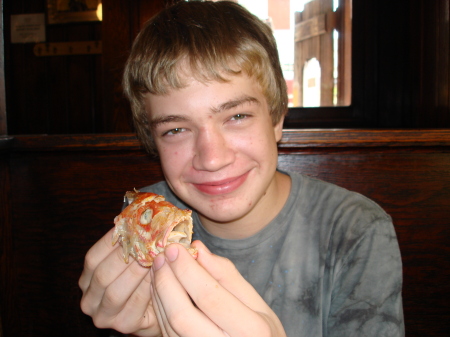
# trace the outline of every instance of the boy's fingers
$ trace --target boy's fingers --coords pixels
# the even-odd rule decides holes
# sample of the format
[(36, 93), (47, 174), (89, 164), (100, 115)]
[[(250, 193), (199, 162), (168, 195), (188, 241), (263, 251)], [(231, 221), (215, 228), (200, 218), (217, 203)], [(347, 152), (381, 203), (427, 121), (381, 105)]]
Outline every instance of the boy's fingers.
[(127, 333), (135, 332), (137, 328), (142, 332), (146, 331), (153, 333), (150, 335), (159, 335), (160, 332), (159, 327), (152, 304), (151, 286), (150, 273), (148, 272), (140, 284), (130, 296), (122, 310), (117, 315), (112, 322), (112, 328)]
[[(194, 306), (190, 297), (175, 275), (170, 267), (165, 261), (168, 258), (161, 254), (155, 259), (153, 267), (155, 274), (154, 273), (155, 300), (157, 301), (168, 335), (172, 337), (171, 329), (175, 335), (178, 331), (184, 337), (202, 337), (200, 336), (211, 337), (218, 336), (223, 337), (223, 333), (204, 313)], [(176, 245), (183, 249), (189, 257), (192, 263), (196, 263), (189, 254), (182, 246)], [(199, 284), (200, 288), (203, 285)]]
[[(83, 293), (81, 304), (81, 308), (84, 313), (91, 315), (98, 326), (108, 326), (116, 316), (120, 314), (123, 310), (128, 311), (132, 301), (133, 304), (132, 312), (137, 310), (144, 313), (150, 301), (149, 282), (144, 281), (145, 276), (149, 273), (149, 269), (141, 267), (137, 262), (131, 259), (127, 265), (123, 260), (121, 247), (117, 245), (113, 248), (112, 241), (112, 229), (101, 238), (90, 250), (86, 256), (85, 263), (85, 267), (79, 281), (79, 285)], [(141, 290), (147, 284), (147, 295)]]
[[(132, 296), (136, 290), (141, 284), (148, 273), (148, 269), (142, 268), (136, 261), (132, 260), (128, 265), (121, 261), (121, 264), (115, 265), (115, 257), (113, 253), (112, 256), (108, 256), (103, 263), (99, 265), (91, 280), (89, 287), (84, 291), (81, 303), (81, 308), (86, 314), (95, 315), (100, 322), (105, 322), (116, 315), (123, 310), (125, 306), (130, 299), (135, 300)], [(150, 300), (148, 297), (147, 304)]]
[(103, 261), (116, 249), (118, 249), (117, 245), (115, 246), (112, 245), (112, 235), (114, 228), (109, 231), (98, 241), (90, 248), (86, 255), (84, 263), (84, 269), (80, 277), (79, 281), (79, 285), (82, 290), (86, 290), (89, 285), (92, 278), (93, 273), (97, 268), (99, 264)]
[(153, 305), (158, 323), (160, 327), (162, 335), (164, 337), (170, 336), (174, 337), (178, 335), (173, 330), (169, 323), (166, 315), (164, 311), (164, 308), (157, 292), (154, 285), (155, 281), (153, 268), (150, 273), (152, 278), (152, 285), (151, 290)]
[[(245, 336), (257, 331), (266, 323), (261, 316), (252, 310), (226, 289), (199, 264), (190, 255), (181, 245), (173, 244), (166, 247), (165, 256), (166, 256), (165, 263), (160, 270), (170, 270), (180, 284), (179, 288), (187, 292), (198, 307), (204, 314), (222, 330), (232, 336)], [(209, 255), (216, 258), (216, 262), (220, 262), (220, 258), (213, 255)], [(203, 253), (199, 250), (199, 257)], [(233, 287), (237, 287), (238, 280)], [(165, 312), (170, 316), (168, 310)], [(157, 290), (160, 294), (162, 290)], [(166, 265), (170, 264), (170, 268)], [(235, 272), (241, 277), (239, 273)]]
[[(147, 281), (146, 278), (149, 270), (142, 267), (135, 261), (133, 260), (122, 273), (115, 278), (106, 288), (98, 310), (102, 310), (106, 315), (114, 316), (124, 309), (130, 309), (133, 311), (137, 310), (141, 312), (144, 312), (150, 300), (150, 287), (149, 278)], [(101, 286), (99, 286), (99, 290), (101, 290)]]

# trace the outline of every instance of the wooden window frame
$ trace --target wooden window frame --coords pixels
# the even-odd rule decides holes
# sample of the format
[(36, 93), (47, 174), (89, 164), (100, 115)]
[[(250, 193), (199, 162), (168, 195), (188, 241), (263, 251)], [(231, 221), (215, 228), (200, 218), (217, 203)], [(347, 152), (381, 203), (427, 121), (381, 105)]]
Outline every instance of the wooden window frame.
[(285, 120), (284, 128), (288, 129), (309, 128), (345, 128), (378, 127), (377, 107), (376, 103), (377, 99), (376, 83), (377, 71), (376, 54), (377, 44), (372, 42), (377, 40), (376, 21), (375, 15), (366, 15), (374, 10), (368, 6), (362, 1), (353, 1), (352, 10), (351, 73), (351, 104), (347, 106), (317, 107), (291, 107)]

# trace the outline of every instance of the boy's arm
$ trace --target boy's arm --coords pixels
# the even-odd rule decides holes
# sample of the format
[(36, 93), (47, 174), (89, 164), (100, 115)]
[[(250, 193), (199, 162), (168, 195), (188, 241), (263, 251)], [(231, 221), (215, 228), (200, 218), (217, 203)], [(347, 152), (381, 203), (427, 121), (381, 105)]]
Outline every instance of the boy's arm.
[(241, 336), (282, 337), (286, 336), (280, 321), (276, 315), (247, 281), (240, 274), (231, 261), (213, 254), (198, 240), (192, 244), (198, 249), (198, 257), (195, 261), (184, 248), (176, 244), (166, 247), (165, 253), (158, 255), (154, 262), (151, 273), (152, 277), (154, 307), (159, 319), (162, 330), (169, 336), (197, 337), (202, 336)]

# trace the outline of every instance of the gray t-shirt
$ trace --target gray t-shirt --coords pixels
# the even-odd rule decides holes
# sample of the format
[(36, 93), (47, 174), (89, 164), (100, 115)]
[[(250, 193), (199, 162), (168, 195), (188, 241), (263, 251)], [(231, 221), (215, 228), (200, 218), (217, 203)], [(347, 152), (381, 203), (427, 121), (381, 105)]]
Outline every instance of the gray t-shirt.
[[(292, 180), (291, 192), (285, 205), (277, 217), (258, 233), (248, 238), (236, 240), (222, 239), (208, 233), (202, 225), (197, 214), (193, 212), (194, 226), (194, 239), (199, 239), (215, 254), (226, 257), (234, 263), (240, 272), (253, 286), (279, 317), (289, 337), (300, 336), (316, 337), (321, 336), (345, 337), (358, 336), (404, 336), (402, 300), (402, 264), (397, 239), (391, 219), (377, 204), (361, 195), (322, 181), (295, 173), (288, 173)], [(189, 208), (172, 193), (164, 181), (140, 190), (165, 195), (166, 199), (181, 208)]]

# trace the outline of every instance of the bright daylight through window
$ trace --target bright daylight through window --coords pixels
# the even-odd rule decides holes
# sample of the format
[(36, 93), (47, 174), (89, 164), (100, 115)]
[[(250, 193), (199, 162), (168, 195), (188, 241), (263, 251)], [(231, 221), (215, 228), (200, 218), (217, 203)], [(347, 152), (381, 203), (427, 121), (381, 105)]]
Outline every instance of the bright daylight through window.
[(351, 104), (351, 0), (235, 0), (272, 27), (277, 43), (281, 62), (288, 89), (290, 107), (346, 106)]

